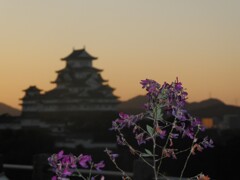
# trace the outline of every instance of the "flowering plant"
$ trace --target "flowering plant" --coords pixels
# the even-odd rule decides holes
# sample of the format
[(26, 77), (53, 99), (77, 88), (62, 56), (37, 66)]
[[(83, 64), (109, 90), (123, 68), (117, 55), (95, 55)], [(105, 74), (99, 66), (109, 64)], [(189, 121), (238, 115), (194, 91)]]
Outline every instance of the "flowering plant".
[[(48, 158), (48, 161), (51, 167), (53, 167), (53, 169), (56, 175), (52, 177), (52, 180), (67, 180), (66, 177), (71, 176), (76, 176), (80, 177), (84, 180), (94, 180), (98, 176), (92, 176), (91, 172), (93, 168), (94, 168), (99, 171), (101, 171), (102, 168), (106, 166), (105, 165), (103, 161), (98, 162), (100, 163), (95, 163), (92, 161), (92, 157), (89, 155), (85, 155), (81, 154), (77, 157), (71, 154), (64, 154), (64, 151), (60, 151), (59, 153), (51, 155), (52, 156)], [(80, 168), (89, 169), (89, 173), (87, 177), (84, 177), (82, 173), (77, 169)], [(104, 178), (102, 175), (101, 180), (105, 179)]]
[[(170, 84), (166, 83), (166, 82), (162, 85), (153, 80), (147, 79), (141, 81), (142, 88), (146, 89), (148, 102), (144, 105), (145, 109), (145, 112), (135, 115), (131, 115), (123, 113), (119, 113), (119, 118), (113, 121), (112, 124), (111, 130), (116, 132), (117, 142), (120, 145), (128, 147), (129, 151), (147, 164), (153, 171), (153, 178), (156, 180), (160, 177), (167, 178), (161, 170), (164, 159), (168, 158), (177, 159), (178, 155), (183, 153), (187, 153), (186, 159), (180, 174), (180, 179), (182, 179), (190, 157), (198, 152), (200, 152), (204, 149), (213, 147), (213, 141), (207, 137), (201, 138), (198, 137), (200, 132), (204, 131), (204, 128), (199, 119), (190, 115), (185, 108), (187, 93), (178, 79)], [(76, 168), (75, 160), (80, 162), (81, 158), (68, 157), (68, 162), (66, 163), (60, 152), (60, 159), (57, 154), (50, 158), (50, 165), (55, 168), (56, 177), (65, 177), (72, 174), (71, 168)], [(113, 154), (111, 150), (106, 149), (105, 151), (115, 166), (122, 174), (123, 179), (131, 179), (117, 164), (115, 160), (118, 156), (118, 154)], [(179, 149), (177, 146), (177, 141), (185, 141), (189, 142), (190, 147)], [(90, 164), (90, 169), (94, 167), (99, 169), (98, 164), (90, 163), (91, 162), (88, 157), (86, 162), (82, 160), (84, 162), (80, 167), (87, 168), (86, 163)], [(207, 180), (211, 178), (201, 173), (188, 179)], [(137, 146), (131, 143), (128, 137), (124, 133), (129, 130), (134, 136)], [(57, 159), (57, 162), (51, 159)], [(83, 178), (85, 178), (81, 175), (79, 176)], [(150, 157), (151, 161), (148, 160)]]

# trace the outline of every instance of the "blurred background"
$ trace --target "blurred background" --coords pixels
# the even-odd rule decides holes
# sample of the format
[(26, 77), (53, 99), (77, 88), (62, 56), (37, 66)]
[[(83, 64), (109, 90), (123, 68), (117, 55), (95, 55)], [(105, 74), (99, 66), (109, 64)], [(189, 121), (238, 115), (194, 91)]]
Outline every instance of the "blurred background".
[[(114, 149), (123, 154), (120, 162), (128, 172), (133, 172), (134, 158), (123, 148), (116, 146), (114, 134), (108, 131), (112, 120), (116, 119), (120, 111), (136, 114), (143, 111), (143, 105), (146, 101), (145, 92), (139, 83), (142, 79), (153, 79), (160, 83), (171, 82), (178, 78), (189, 93), (186, 107), (191, 114), (200, 118), (207, 128), (206, 133), (215, 141), (215, 148), (194, 157), (190, 162), (196, 169), (186, 169), (186, 176), (191, 176), (196, 172), (203, 172), (214, 179), (238, 179), (238, 167), (232, 164), (239, 162), (240, 142), (240, 78), (240, 22), (239, 1), (235, 0), (192, 1), (188, 0), (178, 1), (161, 1), (153, 0), (149, 1), (137, 0), (128, 1), (94, 0), (54, 0), (48, 1), (14, 0), (10, 1), (2, 0), (0, 4), (0, 20), (1, 24), (0, 35), (0, 88), (0, 153), (2, 154), (3, 170), (10, 179), (33, 179), (33, 167), (38, 154), (52, 154), (63, 148), (66, 152), (94, 154), (97, 161), (106, 155), (102, 152), (106, 147)], [(166, 173), (170, 176), (178, 176), (178, 170), (174, 171), (166, 165)], [(11, 164), (29, 165), (29, 169), (9, 168)], [(182, 164), (175, 163), (176, 169)], [(110, 164), (107, 169), (114, 169)]]

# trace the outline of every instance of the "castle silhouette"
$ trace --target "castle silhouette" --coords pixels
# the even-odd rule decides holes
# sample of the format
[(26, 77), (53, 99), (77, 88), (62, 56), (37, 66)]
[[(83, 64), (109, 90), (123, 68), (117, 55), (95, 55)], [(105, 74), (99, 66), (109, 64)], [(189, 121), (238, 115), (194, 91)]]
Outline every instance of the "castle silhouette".
[(50, 115), (57, 114), (61, 116), (67, 113), (76, 114), (83, 112), (97, 112), (116, 111), (116, 108), (119, 102), (118, 97), (113, 94), (114, 88), (108, 85), (108, 81), (103, 79), (101, 75), (102, 70), (97, 68), (93, 67), (92, 61), (98, 59), (91, 55), (84, 49), (74, 50), (67, 56), (61, 59), (67, 63), (64, 68), (57, 71), (57, 80), (50, 82), (56, 84), (56, 87), (51, 90), (44, 92), (36, 86), (31, 86), (24, 90), (25, 94), (23, 98), (21, 98), (22, 102), (22, 116), (27, 117), (43, 115)]

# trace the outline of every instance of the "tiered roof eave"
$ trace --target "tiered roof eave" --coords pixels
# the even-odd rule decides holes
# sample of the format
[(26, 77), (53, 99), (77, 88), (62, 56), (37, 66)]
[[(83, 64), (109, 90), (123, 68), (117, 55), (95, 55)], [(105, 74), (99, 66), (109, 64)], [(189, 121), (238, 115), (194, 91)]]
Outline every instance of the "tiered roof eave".
[[(90, 71), (101, 72), (104, 70), (92, 67), (80, 67), (78, 68), (74, 68), (72, 69), (76, 70), (80, 72), (81, 70), (81, 72), (86, 71)], [(70, 69), (66, 67), (66, 68), (61, 69), (54, 72), (59, 73), (69, 71), (71, 71), (71, 69)]]
[(95, 60), (98, 58), (96, 57), (95, 57), (89, 54), (85, 49), (84, 47), (84, 49), (74, 50), (67, 56), (63, 58), (60, 59), (65, 61), (71, 59), (75, 59), (90, 60)]
[(36, 87), (38, 86), (33, 85), (35, 86), (30, 86), (26, 89), (23, 90), (24, 92), (29, 91), (40, 91), (38, 92), (44, 91), (38, 88)]

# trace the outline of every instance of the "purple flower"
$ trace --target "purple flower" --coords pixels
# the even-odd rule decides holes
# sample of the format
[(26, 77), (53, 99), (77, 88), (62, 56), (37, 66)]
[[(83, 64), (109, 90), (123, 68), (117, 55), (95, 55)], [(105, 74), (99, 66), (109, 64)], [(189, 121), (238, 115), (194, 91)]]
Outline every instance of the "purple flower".
[(101, 171), (102, 170), (100, 169), (105, 167), (104, 161), (100, 161), (99, 163), (94, 164), (94, 168), (95, 167), (97, 171)]
[(60, 159), (63, 157), (64, 153), (64, 151), (62, 150), (57, 154), (57, 158)]
[(183, 136), (185, 136), (185, 135), (189, 137), (190, 139), (194, 139), (194, 133), (191, 131), (190, 131), (189, 127), (187, 130), (186, 128), (183, 132)]
[(179, 134), (173, 133), (171, 133), (170, 136), (172, 139), (177, 139), (179, 136)]
[(129, 117), (129, 115), (122, 112), (120, 112), (119, 115), (120, 118), (124, 120), (124, 119), (128, 119)]
[(125, 145), (124, 139), (120, 136), (117, 136), (117, 143), (120, 145)]
[(182, 84), (181, 82), (176, 82), (175, 84), (175, 88), (177, 91), (181, 91), (183, 89)]
[(54, 176), (50, 179), (53, 180), (57, 180), (57, 176)]
[(204, 131), (205, 129), (205, 128), (202, 123), (200, 119), (199, 118), (195, 118), (191, 121), (191, 125), (194, 129), (194, 127), (198, 127), (200, 131)]
[(183, 109), (177, 108), (178, 109), (173, 108), (172, 111), (172, 115), (177, 119), (183, 121), (187, 120), (186, 115), (187, 111)]
[(151, 105), (149, 103), (145, 103), (143, 106), (145, 110), (150, 110), (151, 109)]
[(141, 134), (136, 134), (135, 137), (138, 143), (138, 145), (145, 144), (146, 142), (144, 138), (144, 133), (139, 133)]
[(66, 168), (62, 171), (64, 172), (62, 173), (64, 177), (70, 176), (72, 173), (73, 172), (69, 170), (71, 169)]
[(194, 118), (191, 122), (191, 126), (194, 127), (200, 126), (201, 124), (201, 122), (199, 118)]
[(205, 137), (201, 143), (202, 146), (203, 144), (204, 148), (209, 148), (207, 147), (212, 148), (214, 147), (213, 142), (213, 140), (211, 139), (208, 140), (208, 137)]
[(63, 156), (61, 161), (63, 165), (64, 165), (68, 166), (72, 168), (76, 168), (77, 167), (76, 163), (77, 161), (77, 157), (71, 154), (69, 155), (65, 155)]
[(140, 84), (142, 84), (142, 88), (145, 88), (147, 90), (148, 94), (148, 96), (154, 95), (152, 96), (154, 96), (158, 95), (160, 87), (160, 83), (159, 85), (156, 81), (153, 80), (148, 79), (144, 80), (141, 80)]
[(163, 150), (163, 155), (166, 157), (172, 157), (173, 159), (177, 159), (177, 158), (173, 149), (167, 149), (167, 148)]
[(157, 132), (161, 139), (164, 139), (166, 135), (166, 131), (159, 128), (161, 127), (157, 126), (156, 128), (156, 132)]
[(80, 166), (84, 168), (88, 168), (88, 164), (90, 164), (92, 160), (91, 156), (87, 155), (82, 155), (82, 153), (79, 157), (79, 162)]
[(182, 132), (183, 132), (185, 127), (185, 123), (183, 122), (182, 121), (181, 125), (176, 125), (173, 127), (177, 130), (175, 131)]
[(194, 156), (196, 154), (196, 150), (200, 152), (204, 149), (197, 143), (195, 144), (194, 144), (191, 150), (191, 152)]
[(55, 154), (48, 158), (49, 164), (49, 165), (53, 167), (53, 171), (55, 172), (56, 176), (54, 176), (53, 175), (52, 180), (60, 179), (64, 179), (62, 178), (69, 176), (74, 172), (77, 167), (76, 163), (77, 161), (77, 157), (71, 154), (67, 155), (64, 154), (64, 151), (60, 151), (59, 153)]
[(111, 156), (111, 159), (115, 160), (119, 155), (117, 154), (111, 154), (110, 158)]
[(124, 127), (128, 127), (129, 128), (135, 124), (135, 123), (143, 118), (143, 114), (133, 115), (129, 115), (122, 112), (120, 112), (119, 115), (120, 118), (117, 119), (112, 122), (112, 128), (109, 129), (112, 130), (120, 130), (124, 128)]
[(107, 148), (103, 151), (106, 152), (112, 161), (116, 161), (115, 160), (119, 155), (120, 154), (116, 154), (115, 152), (115, 154), (111, 152), (113, 151), (107, 149)]

